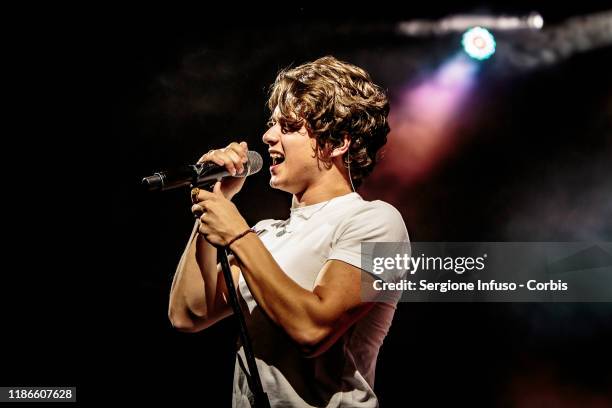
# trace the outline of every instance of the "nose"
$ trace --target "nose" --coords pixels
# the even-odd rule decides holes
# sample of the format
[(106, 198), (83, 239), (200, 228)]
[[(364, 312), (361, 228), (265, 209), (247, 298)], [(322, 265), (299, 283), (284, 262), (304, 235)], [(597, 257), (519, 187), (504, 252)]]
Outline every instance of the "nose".
[(268, 145), (271, 146), (275, 145), (279, 140), (281, 132), (280, 130), (280, 126), (278, 123), (268, 129), (264, 134), (262, 138), (263, 142)]

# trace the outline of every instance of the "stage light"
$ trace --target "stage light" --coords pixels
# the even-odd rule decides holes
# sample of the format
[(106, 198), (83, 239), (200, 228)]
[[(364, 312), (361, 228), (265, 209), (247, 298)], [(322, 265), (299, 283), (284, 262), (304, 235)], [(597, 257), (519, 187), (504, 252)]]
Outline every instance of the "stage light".
[(492, 34), (484, 28), (480, 27), (474, 27), (464, 32), (462, 39), (462, 45), (466, 53), (471, 57), (478, 60), (483, 60), (489, 58), (495, 51), (496, 42)]
[(542, 29), (544, 22), (543, 18), (542, 17), (539, 13), (533, 12), (535, 13), (530, 14), (528, 18), (527, 17), (527, 22), (530, 27), (537, 29)]

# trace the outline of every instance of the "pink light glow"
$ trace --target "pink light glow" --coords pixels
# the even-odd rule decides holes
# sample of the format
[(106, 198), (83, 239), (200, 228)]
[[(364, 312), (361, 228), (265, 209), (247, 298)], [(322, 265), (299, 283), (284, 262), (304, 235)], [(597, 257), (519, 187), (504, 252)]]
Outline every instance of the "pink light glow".
[(398, 99), (393, 102), (389, 119), (392, 130), (385, 148), (384, 158), (379, 164), (372, 177), (364, 186), (365, 190), (378, 194), (383, 192), (374, 190), (384, 189), (384, 180), (392, 179), (400, 186), (404, 186), (423, 178), (445, 155), (458, 142), (454, 136), (459, 120), (458, 113), (473, 85), (478, 65), (462, 54), (458, 54), (421, 82), (407, 86)]

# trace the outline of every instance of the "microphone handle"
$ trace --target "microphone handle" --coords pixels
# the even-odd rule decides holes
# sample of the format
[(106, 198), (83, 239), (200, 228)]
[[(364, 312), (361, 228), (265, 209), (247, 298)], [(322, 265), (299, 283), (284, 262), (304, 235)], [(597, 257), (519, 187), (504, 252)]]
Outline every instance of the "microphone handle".
[[(151, 176), (143, 178), (142, 183), (148, 191), (166, 191), (183, 187), (196, 186), (200, 186), (214, 182), (223, 177), (230, 176), (226, 169), (220, 167), (212, 162), (202, 163), (204, 164), (188, 165), (170, 170), (158, 172)], [(209, 171), (217, 167), (218, 171)]]

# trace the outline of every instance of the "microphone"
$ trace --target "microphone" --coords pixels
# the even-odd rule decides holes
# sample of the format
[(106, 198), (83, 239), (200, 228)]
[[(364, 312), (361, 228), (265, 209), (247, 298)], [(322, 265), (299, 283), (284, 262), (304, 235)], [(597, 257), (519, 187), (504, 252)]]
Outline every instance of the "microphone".
[[(211, 183), (231, 175), (224, 166), (220, 166), (213, 162), (206, 162), (193, 165), (189, 165), (166, 171), (157, 172), (153, 175), (142, 179), (142, 185), (149, 191), (165, 191), (188, 186), (200, 186)], [(263, 160), (260, 154), (254, 151), (247, 151), (248, 160), (244, 165), (244, 171), (231, 177), (246, 177), (260, 171), (263, 164)]]

